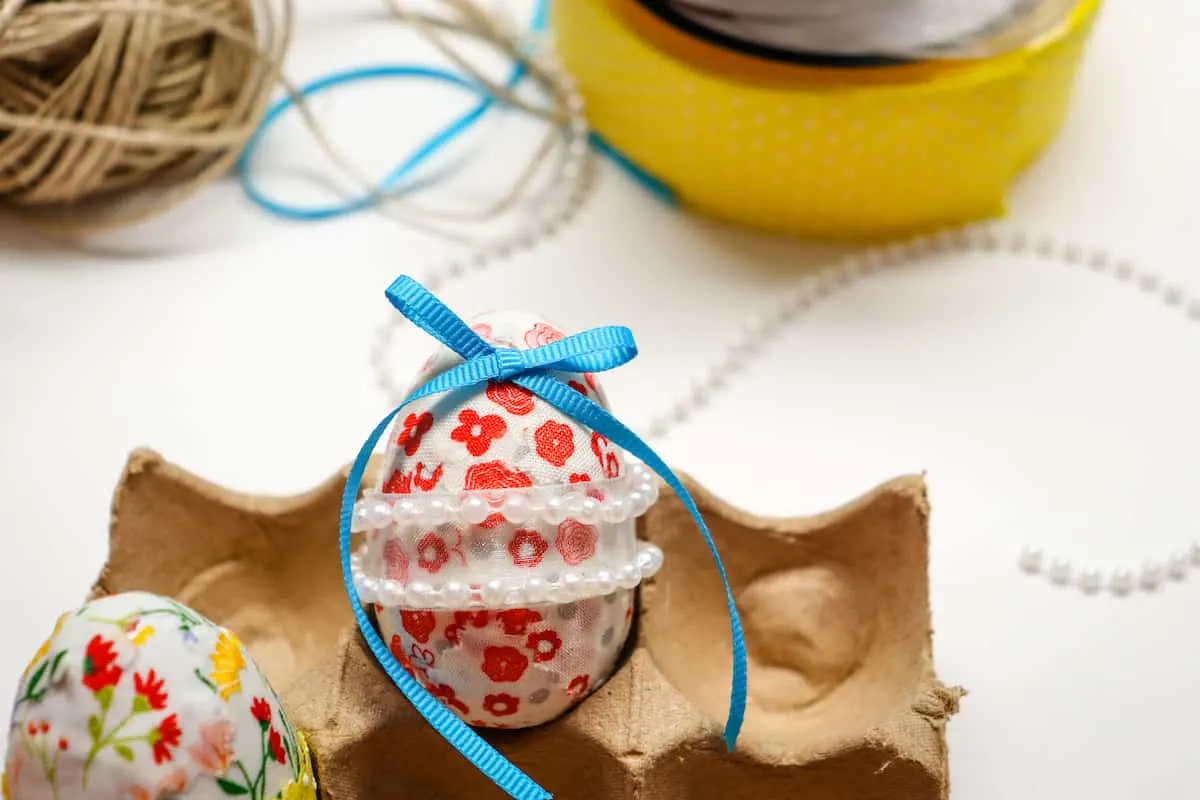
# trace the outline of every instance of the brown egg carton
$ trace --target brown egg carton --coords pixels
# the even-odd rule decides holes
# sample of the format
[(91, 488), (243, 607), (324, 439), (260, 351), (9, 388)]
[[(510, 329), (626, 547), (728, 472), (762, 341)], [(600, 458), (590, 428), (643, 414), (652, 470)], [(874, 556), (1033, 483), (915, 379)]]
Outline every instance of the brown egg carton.
[[(749, 658), (749, 700), (743, 735), (735, 752), (727, 753), (719, 735), (728, 700), (729, 634), (722, 593), (706, 548), (679, 500), (668, 492), (641, 522), (641, 535), (661, 546), (667, 557), (662, 571), (641, 590), (637, 625), (622, 662), (609, 682), (568, 715), (537, 729), (484, 733), (495, 746), (561, 800), (755, 797), (761, 800), (942, 800), (949, 795), (945, 727), (963, 692), (940, 683), (933, 671), (927, 573), (927, 502), (923, 479), (904, 476), (834, 512), (808, 519), (763, 519), (732, 508), (685, 478), (723, 555), (745, 625)], [(503, 797), (416, 714), (359, 642), (341, 579), (335, 530), (345, 472), (307, 493), (291, 498), (248, 497), (205, 482), (144, 449), (133, 453), (114, 499), (110, 557), (93, 594), (142, 589), (174, 597), (238, 633), (276, 686), (298, 727), (308, 732), (324, 799)]]

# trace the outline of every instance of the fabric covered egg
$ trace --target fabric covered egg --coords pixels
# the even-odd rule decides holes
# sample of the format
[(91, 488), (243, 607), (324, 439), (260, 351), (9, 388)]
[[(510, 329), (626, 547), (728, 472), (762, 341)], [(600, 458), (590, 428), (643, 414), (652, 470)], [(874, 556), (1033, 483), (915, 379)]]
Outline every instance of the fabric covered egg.
[[(485, 727), (529, 727), (558, 717), (602, 684), (611, 674), (631, 628), (635, 587), (661, 565), (661, 551), (636, 539), (636, 519), (655, 501), (658, 480), (611, 443), (515, 383), (490, 382), (486, 386), (440, 394), (413, 402), (402, 411), (391, 430), (378, 484), (356, 505), (354, 525), (367, 542), (353, 560), (360, 597), (375, 606), (380, 632), (395, 658), (431, 693), (470, 724)], [(494, 346), (529, 350), (562, 339), (565, 335), (540, 317), (520, 312), (496, 312), (473, 319), (472, 329)], [(607, 399), (593, 374), (555, 374), (563, 383), (607, 409)], [(444, 346), (432, 356), (415, 378), (418, 386), (462, 362), (460, 357)]]
[(276, 694), (235, 635), (171, 599), (133, 591), (95, 600), (61, 617), (49, 639), (39, 649), (20, 680), (10, 728), (4, 779), (5, 800), (212, 800), (234, 796), (260, 800), (315, 800), (317, 791), (304, 737), (291, 727)]

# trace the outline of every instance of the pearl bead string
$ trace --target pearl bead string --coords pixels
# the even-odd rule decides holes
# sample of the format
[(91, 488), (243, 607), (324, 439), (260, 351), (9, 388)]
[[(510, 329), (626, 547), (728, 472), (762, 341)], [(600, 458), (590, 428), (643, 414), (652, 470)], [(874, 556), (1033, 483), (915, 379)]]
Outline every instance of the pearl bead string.
[[(420, 529), (458, 521), (477, 526), (497, 513), (506, 521), (516, 524), (525, 524), (537, 520), (556, 526), (570, 518), (586, 524), (610, 523), (617, 524), (642, 515), (657, 501), (659, 489), (657, 480), (650, 471), (639, 462), (628, 460), (626, 476), (612, 481), (456, 493), (392, 494), (369, 492), (356, 504), (352, 520), (352, 532), (363, 532), (395, 526), (402, 530)], [(602, 492), (602, 501), (588, 495), (595, 490)]]
[[(1200, 299), (1187, 295), (1181, 287), (1165, 282), (1162, 277), (1099, 249), (1090, 250), (1071, 243), (1060, 243), (1049, 237), (1032, 237), (1020, 231), (1000, 231), (986, 223), (934, 234), (858, 252), (812, 276), (786, 293), (764, 313), (746, 322), (740, 332), (664, 416), (650, 422), (646, 438), (659, 439), (706, 406), (714, 394), (751, 362), (764, 343), (774, 340), (779, 331), (822, 300), (887, 267), (894, 267), (932, 255), (973, 252), (1018, 254), (1085, 268), (1131, 285), (1192, 321), (1200, 322)], [(1119, 567), (1106, 572), (1092, 567), (1079, 568), (1063, 555), (1047, 559), (1040, 547), (1026, 546), (1016, 562), (1022, 573), (1047, 579), (1055, 586), (1072, 586), (1091, 596), (1106, 590), (1121, 597), (1137, 590), (1151, 592), (1159, 590), (1167, 580), (1181, 582), (1192, 568), (1200, 568), (1200, 540), (1188, 548), (1145, 561), (1138, 569)]]
[(361, 548), (351, 555), (351, 572), (362, 602), (395, 607), (426, 609), (455, 609), (519, 607), (544, 603), (567, 603), (582, 599), (608, 595), (619, 589), (632, 589), (658, 572), (663, 563), (663, 552), (653, 543), (639, 541), (637, 553), (633, 561), (604, 565), (542, 577), (496, 578), (477, 586), (458, 581), (448, 581), (440, 585), (422, 581), (407, 582), (377, 578), (366, 573), (363, 564), (367, 549)]

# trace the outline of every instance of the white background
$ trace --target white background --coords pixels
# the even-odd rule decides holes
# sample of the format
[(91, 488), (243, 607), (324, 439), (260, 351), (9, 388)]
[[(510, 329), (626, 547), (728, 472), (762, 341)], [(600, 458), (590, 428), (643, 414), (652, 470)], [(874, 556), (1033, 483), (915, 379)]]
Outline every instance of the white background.
[[(806, 514), (839, 505), (895, 474), (927, 470), (933, 506), (932, 583), (938, 673), (971, 691), (949, 729), (954, 795), (972, 800), (1194, 798), (1200, 709), (1200, 571), (1154, 595), (1087, 597), (1020, 576), (1014, 558), (1024, 541), (1100, 566), (1139, 562), (1200, 537), (1200, 429), (1200, 329), (1122, 285), (1073, 269), (1000, 256), (934, 260), (869, 281), (827, 302), (788, 330), (732, 388), (662, 446), (665, 457), (735, 503), (763, 513)], [(0, 602), (0, 705), (57, 614), (78, 601), (103, 564), (111, 492), (130, 449), (144, 444), (205, 478), (248, 492), (293, 493), (314, 486), (350, 458), (386, 407), (367, 363), (371, 334), (390, 314), (381, 291), (401, 271), (421, 277), (448, 247), (377, 214), (312, 225), (278, 222), (251, 207), (230, 180), (153, 223), (101, 240), (91, 254), (38, 246), (9, 230), (0, 257)], [(606, 166), (597, 194), (577, 223), (542, 248), (446, 291), (445, 298), (464, 315), (506, 305), (538, 310), (568, 329), (615, 322), (635, 328), (643, 351), (639, 360), (605, 378), (616, 412), (637, 426), (659, 412), (735, 328), (819, 255), (812, 247), (735, 231), (669, 211)], [(1124, 254), (1200, 293), (1195, 234), (1200, 224), (1200, 152), (1194, 145), (1200, 90), (1200, 5), (1164, 0), (1110, 0), (1098, 26), (1068, 125), (1054, 147), (1015, 187), (1008, 224)], [(375, 171), (389, 166), (465, 101), (448, 89), (384, 83), (316, 104), (336, 141)], [(300, 78), (373, 60), (421, 59), (410, 36), (381, 21), (371, 1), (311, 3), (302, 15), (289, 70)], [(509, 120), (483, 129), (490, 138), (456, 192), (494, 187), (537, 128)], [(269, 189), (290, 190), (275, 177), (288, 165), (321, 166), (298, 125), (273, 136), (261, 166)], [(427, 354), (430, 343), (408, 330), (409, 358), (396, 368), (407, 371)]]

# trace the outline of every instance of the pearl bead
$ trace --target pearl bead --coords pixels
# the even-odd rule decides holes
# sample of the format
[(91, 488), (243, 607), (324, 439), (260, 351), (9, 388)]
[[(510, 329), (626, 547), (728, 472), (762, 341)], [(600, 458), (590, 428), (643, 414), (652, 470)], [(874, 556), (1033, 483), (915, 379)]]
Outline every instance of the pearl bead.
[(508, 588), (504, 596), (503, 605), (507, 607), (514, 607), (526, 605), (526, 592), (524, 587), (520, 585), (515, 585)]
[(637, 491), (633, 491), (626, 497), (630, 510), (630, 515), (634, 517), (639, 517), (643, 515), (648, 511), (649, 505), (649, 501), (645, 494)]
[(1155, 590), (1159, 588), (1164, 578), (1164, 569), (1162, 565), (1154, 560), (1146, 563), (1143, 567), (1140, 576), (1140, 583), (1142, 587), (1148, 590)]
[(598, 569), (591, 577), (589, 582), (596, 596), (605, 596), (612, 593), (616, 587), (616, 580), (614, 575), (607, 569)]
[(552, 602), (559, 603), (569, 602), (575, 598), (565, 586), (562, 580), (556, 576), (548, 578), (547, 599)]
[(616, 577), (617, 583), (622, 589), (633, 589), (640, 583), (641, 575), (639, 570), (636, 564), (625, 564), (618, 569)]
[(565, 521), (568, 517), (568, 510), (564, 499), (560, 497), (551, 497), (546, 502), (543, 517), (547, 522), (553, 525), (558, 525)]
[(528, 522), (533, 516), (528, 499), (525, 495), (518, 493), (512, 493), (507, 496), (501, 505), (501, 512), (505, 519), (518, 525)]
[(1117, 570), (1111, 577), (1110, 587), (1115, 594), (1122, 595), (1128, 594), (1134, 587), (1134, 577), (1132, 572), (1127, 570)]
[(413, 582), (408, 585), (406, 591), (406, 599), (409, 606), (418, 609), (423, 609), (429, 607), (434, 593), (433, 587), (424, 582)]
[(373, 518), (370, 509), (365, 506), (360, 505), (354, 509), (351, 525), (351, 531), (355, 533), (369, 530), (374, 527), (372, 524)]
[(460, 608), (466, 604), (470, 597), (470, 591), (467, 585), (458, 581), (448, 581), (442, 588), (442, 593), (446, 606), (450, 608)]
[(606, 522), (615, 524), (624, 521), (627, 517), (627, 506), (625, 501), (618, 497), (608, 497), (604, 502), (601, 511), (601, 518)]
[(397, 581), (393, 580), (382, 581), (376, 594), (378, 601), (385, 606), (397, 606), (403, 604), (405, 600), (405, 589), (404, 585)]
[(600, 514), (601, 506), (599, 502), (590, 497), (585, 497), (581, 503), (576, 517), (579, 521), (585, 524), (594, 525), (600, 521)]
[(468, 523), (474, 525), (479, 525), (489, 516), (491, 512), (488, 504), (484, 498), (477, 496), (469, 496), (463, 500), (461, 507), (460, 513), (463, 519)]
[(416, 504), (411, 500), (400, 500), (391, 510), (391, 516), (397, 525), (404, 527), (410, 527), (418, 523), (419, 511)]
[(548, 587), (545, 581), (539, 578), (534, 577), (527, 580), (525, 586), (525, 591), (530, 603), (537, 604), (545, 601), (547, 597)]
[(501, 580), (494, 579), (485, 583), (482, 588), (481, 598), (484, 605), (491, 607), (498, 607), (503, 601), (505, 593), (505, 587)]
[(1019, 563), (1021, 570), (1029, 574), (1033, 574), (1041, 571), (1043, 562), (1043, 555), (1040, 549), (1026, 546), (1021, 553)]
[(384, 528), (392, 522), (392, 511), (389, 505), (383, 502), (375, 502), (368, 506), (366, 516), (369, 528), (374, 529)]
[(1186, 577), (1189, 566), (1189, 559), (1187, 553), (1173, 553), (1169, 558), (1167, 564), (1167, 573), (1169, 577), (1175, 580), (1180, 580)]
[(432, 498), (425, 506), (418, 516), (421, 526), (438, 526), (449, 522), (451, 519), (450, 509), (445, 502), (436, 498)]
[(380, 586), (380, 582), (376, 579), (369, 576), (364, 576), (361, 581), (360, 588), (363, 594), (369, 598), (373, 598), (377, 596)]
[(639, 550), (636, 559), (636, 563), (642, 577), (647, 578), (651, 577), (657, 573), (663, 564), (663, 554), (660, 548), (651, 544), (644, 544)]
[(579, 573), (573, 572), (569, 572), (563, 576), (562, 585), (571, 599), (579, 597), (582, 592), (584, 581), (583, 577)]
[(1072, 566), (1067, 561), (1060, 559), (1056, 559), (1051, 565), (1048, 571), (1048, 575), (1051, 581), (1057, 585), (1064, 585), (1070, 582)]
[(1102, 581), (1101, 573), (1095, 569), (1085, 569), (1080, 574), (1078, 580), (1080, 588), (1088, 594), (1098, 592), (1101, 587)]

